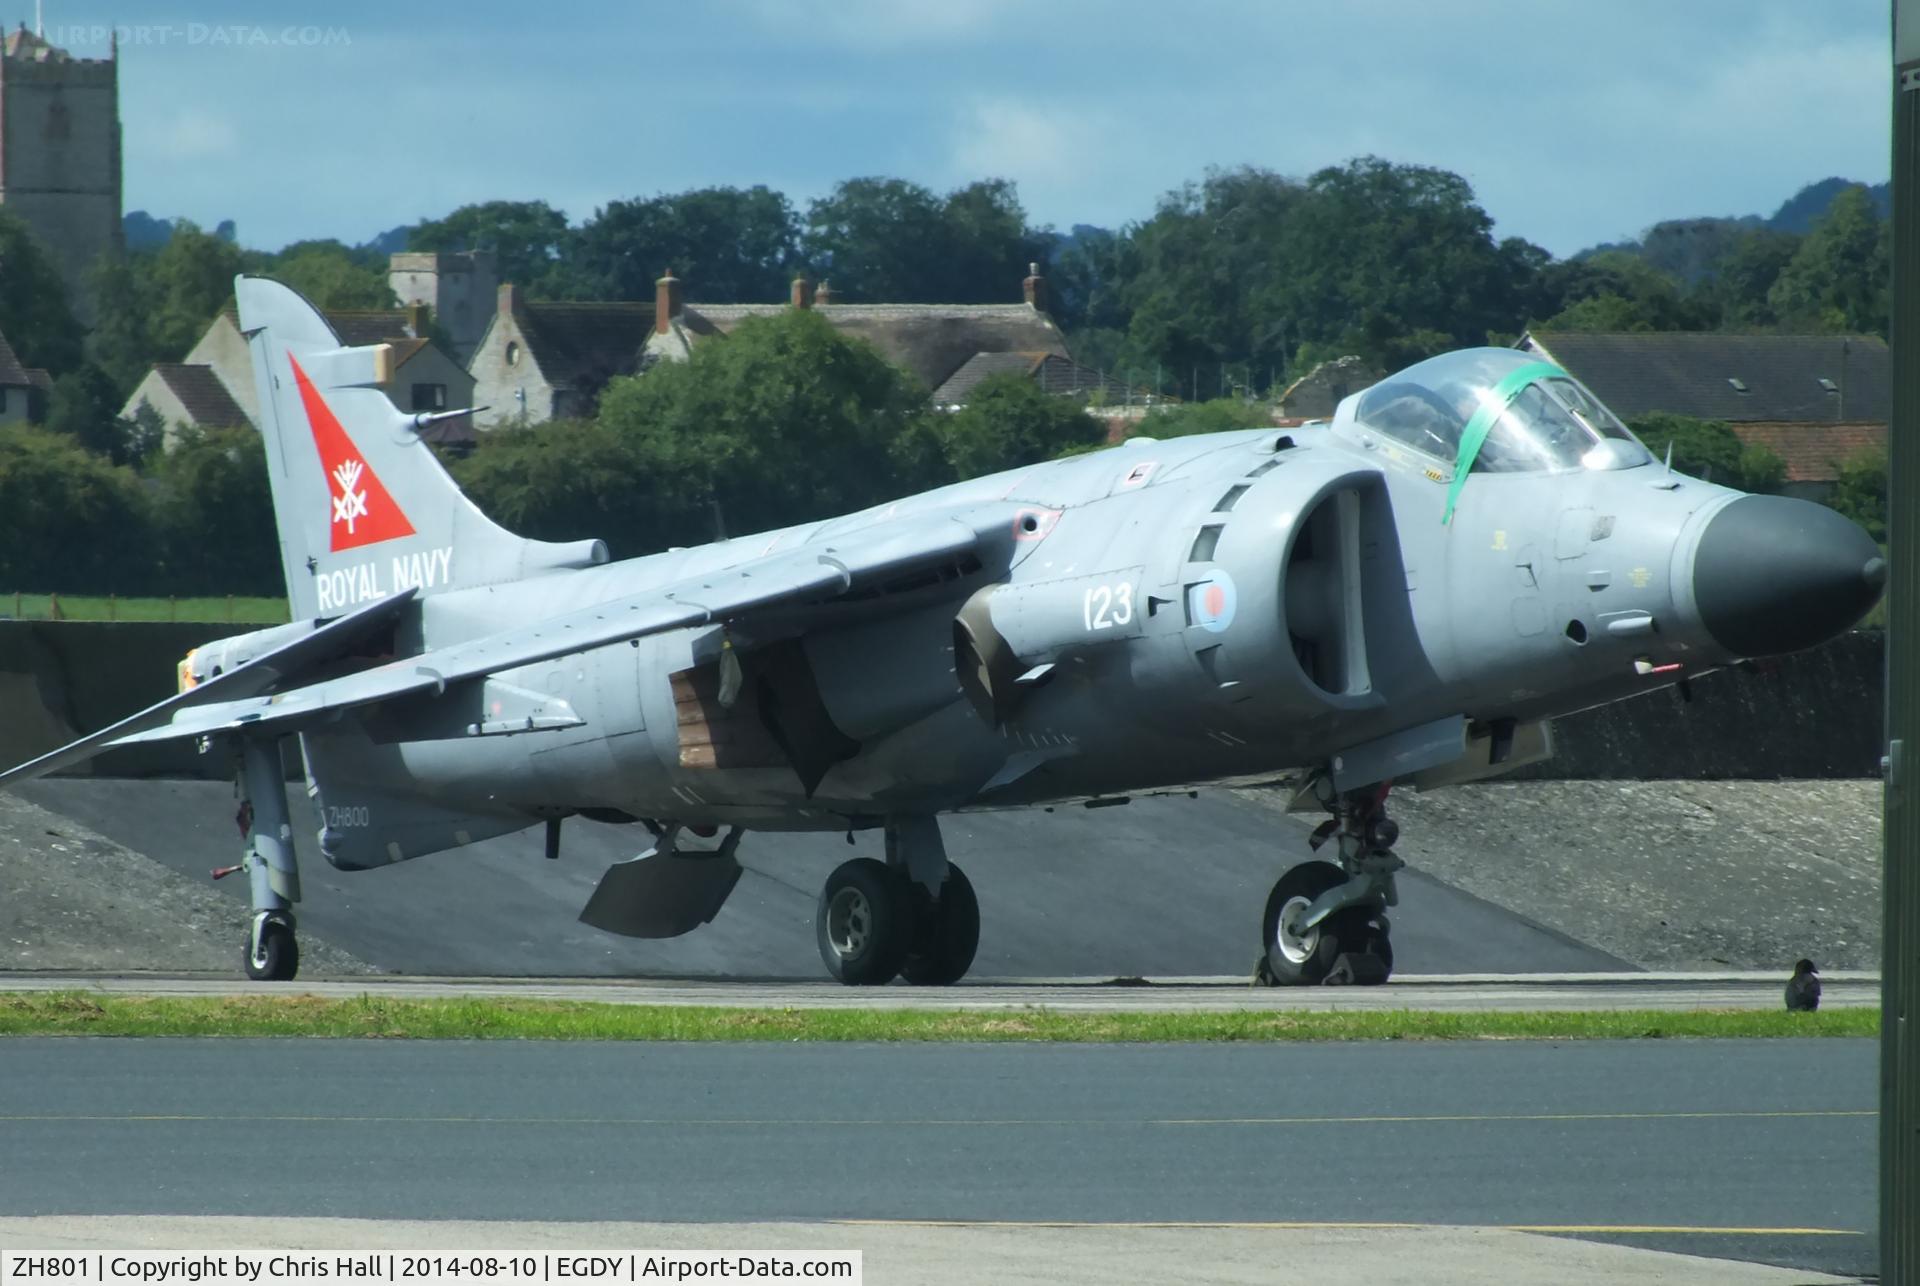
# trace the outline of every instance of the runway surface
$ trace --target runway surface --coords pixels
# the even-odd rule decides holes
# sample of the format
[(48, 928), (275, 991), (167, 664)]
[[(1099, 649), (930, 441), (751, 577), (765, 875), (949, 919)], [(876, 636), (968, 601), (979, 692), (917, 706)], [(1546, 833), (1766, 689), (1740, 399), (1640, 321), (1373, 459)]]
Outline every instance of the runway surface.
[[(863, 833), (852, 848), (838, 835), (747, 835), (739, 852), (747, 873), (716, 921), (678, 940), (646, 942), (617, 938), (579, 924), (576, 916), (608, 864), (632, 857), (649, 842), (642, 828), (569, 820), (559, 862), (544, 861), (538, 830), (367, 872), (339, 872), (326, 865), (311, 842), (311, 806), (297, 791), (290, 804), (302, 855), (301, 926), (387, 972), (442, 976), (730, 976), (815, 979), (821, 976), (812, 920), (819, 887), (833, 867), (853, 855), (879, 856), (878, 833)], [(1286, 867), (1308, 857), (1305, 826), (1222, 793), (1138, 801), (1127, 807), (959, 815), (941, 819), (951, 857), (966, 869), (979, 894), (983, 922), (975, 974), (990, 977), (1247, 975), (1258, 949), (1260, 916), (1271, 884)], [(1396, 968), (1408, 973), (1618, 972), (1632, 966), (1410, 869), (1400, 879), (1402, 905), (1392, 913)], [(240, 855), (231, 788), (221, 783), (72, 779), (24, 783), (20, 795), (197, 880)], [(215, 886), (243, 900), (241, 880)]]
[(1874, 1269), (1876, 1056), (1872, 1041), (1817, 1041), (1251, 1046), (843, 1046), (19, 1039), (5, 1043), (0, 1108), (0, 1215), (246, 1215), (406, 1219), (1039, 1223), (1402, 1224), (1542, 1229), (1656, 1248), (1858, 1275)]
[[(1784, 981), (1780, 975), (1732, 974), (1397, 975), (1388, 985), (1367, 987), (1253, 988), (1244, 978), (1078, 979), (973, 979), (952, 987), (849, 988), (835, 984), (773, 980), (448, 979), (357, 976), (333, 980), (303, 977), (291, 985), (251, 983), (230, 975), (138, 975), (89, 973), (0, 973), (0, 992), (79, 989), (121, 995), (186, 996), (309, 994), (341, 999), (366, 994), (413, 999), (499, 997), (627, 1004), (815, 1009), (869, 1009), (1016, 1010), (1035, 1006), (1070, 1012), (1241, 1010), (1343, 1011), (1409, 1009), (1431, 1011), (1779, 1009)], [(1824, 1007), (1878, 1006), (1882, 992), (1877, 975), (1836, 973), (1825, 978)]]

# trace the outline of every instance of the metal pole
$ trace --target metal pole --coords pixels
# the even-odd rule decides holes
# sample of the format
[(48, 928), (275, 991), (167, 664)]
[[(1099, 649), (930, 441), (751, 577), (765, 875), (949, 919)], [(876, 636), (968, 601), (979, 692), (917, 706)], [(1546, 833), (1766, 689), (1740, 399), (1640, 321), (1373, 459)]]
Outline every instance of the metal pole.
[(1920, 805), (1912, 789), (1920, 763), (1904, 764), (1906, 743), (1920, 737), (1920, 440), (1912, 436), (1920, 431), (1920, 0), (1894, 0), (1893, 208), (1892, 419), (1889, 435), (1889, 565), (1886, 693), (1888, 749), (1884, 803), (1883, 1015), (1881, 1040), (1880, 1183), (1880, 1279), (1891, 1286), (1920, 1286)]

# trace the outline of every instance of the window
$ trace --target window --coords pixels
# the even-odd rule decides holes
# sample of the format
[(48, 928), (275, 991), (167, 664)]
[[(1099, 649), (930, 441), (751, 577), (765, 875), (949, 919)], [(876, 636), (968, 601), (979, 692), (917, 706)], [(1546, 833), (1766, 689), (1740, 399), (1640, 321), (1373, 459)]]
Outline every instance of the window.
[(7, 399), (8, 391), (4, 386), (0, 386), (0, 414), (4, 414), (7, 409)]
[(1749, 392), (1749, 387), (1744, 381), (1737, 377), (1728, 377), (1727, 381), (1734, 391), (1741, 394), (1745, 394)]
[(509, 341), (506, 346), (505, 353), (505, 360), (507, 365), (512, 366), (517, 365), (520, 354), (520, 347), (517, 341)]
[(412, 409), (416, 412), (445, 410), (447, 406), (447, 389), (444, 384), (426, 383), (414, 383), (412, 387)]
[(1823, 390), (1828, 393), (1838, 393), (1838, 387), (1836, 383), (1829, 378), (1821, 377), (1818, 382)]

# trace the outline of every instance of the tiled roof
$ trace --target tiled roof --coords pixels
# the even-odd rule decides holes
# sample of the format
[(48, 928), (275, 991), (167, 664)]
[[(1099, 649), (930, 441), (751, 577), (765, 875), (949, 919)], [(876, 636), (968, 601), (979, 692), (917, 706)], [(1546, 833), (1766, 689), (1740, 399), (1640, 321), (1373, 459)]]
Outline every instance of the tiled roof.
[(524, 334), (543, 375), (552, 385), (588, 395), (595, 395), (612, 376), (634, 373), (655, 321), (654, 305), (629, 302), (576, 303), (529, 302), (522, 305), (519, 320)]
[(205, 364), (155, 364), (153, 371), (180, 402), (193, 425), (210, 428), (239, 427), (249, 425), (249, 420), (210, 366)]
[[(1050, 353), (1069, 356), (1063, 335), (1046, 314), (1023, 303), (971, 305), (929, 304), (817, 304), (815, 311), (839, 330), (872, 343), (886, 358), (914, 373), (929, 390), (941, 387), (966, 363), (980, 353)], [(682, 321), (695, 335), (728, 332), (747, 317), (779, 314), (788, 304), (689, 305), (683, 310)]]
[(326, 311), (325, 318), (345, 345), (353, 347), (360, 347), (410, 338), (407, 313), (399, 309), (381, 309), (377, 310), (356, 310)]
[(1886, 343), (1875, 336), (1743, 335), (1687, 332), (1597, 333), (1544, 331), (1523, 339), (1571, 372), (1624, 419), (1660, 411), (1731, 422), (1887, 422), (1891, 416), (1891, 363)]
[(4, 335), (0, 333), (0, 387), (28, 387), (31, 383), (25, 369), (19, 361)]
[(26, 368), (25, 373), (28, 383), (42, 392), (50, 395), (53, 387), (53, 378), (49, 370), (41, 368)]
[(1857, 453), (1869, 449), (1885, 450), (1888, 439), (1887, 424), (1838, 423), (1808, 423), (1735, 424), (1730, 426), (1742, 442), (1750, 446), (1764, 446), (1785, 461), (1788, 482), (1830, 482), (1838, 479), (1839, 465)]

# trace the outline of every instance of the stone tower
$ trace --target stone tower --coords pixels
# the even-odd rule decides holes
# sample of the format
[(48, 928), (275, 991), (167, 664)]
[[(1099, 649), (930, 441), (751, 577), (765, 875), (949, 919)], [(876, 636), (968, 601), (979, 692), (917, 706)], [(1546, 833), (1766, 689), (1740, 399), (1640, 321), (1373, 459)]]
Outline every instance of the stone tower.
[(401, 305), (423, 305), (430, 308), (444, 338), (462, 364), (470, 360), (495, 311), (498, 283), (495, 255), (489, 251), (458, 252), (401, 252), (390, 255), (389, 285)]
[(84, 322), (93, 320), (85, 286), (88, 273), (99, 256), (122, 246), (121, 130), (117, 104), (117, 58), (77, 59), (22, 26), (0, 39), (0, 204), (22, 218), (48, 251), (67, 285), (70, 304)]

